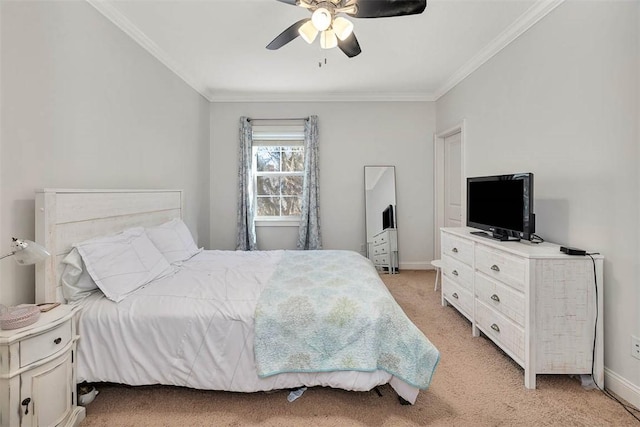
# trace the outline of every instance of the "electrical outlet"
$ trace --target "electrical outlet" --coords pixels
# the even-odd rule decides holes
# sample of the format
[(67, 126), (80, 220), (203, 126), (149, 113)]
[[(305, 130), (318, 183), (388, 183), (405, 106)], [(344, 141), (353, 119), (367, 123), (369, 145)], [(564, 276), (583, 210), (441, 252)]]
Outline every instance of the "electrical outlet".
[(639, 359), (640, 359), (640, 338), (633, 336), (631, 336), (631, 353), (634, 358)]

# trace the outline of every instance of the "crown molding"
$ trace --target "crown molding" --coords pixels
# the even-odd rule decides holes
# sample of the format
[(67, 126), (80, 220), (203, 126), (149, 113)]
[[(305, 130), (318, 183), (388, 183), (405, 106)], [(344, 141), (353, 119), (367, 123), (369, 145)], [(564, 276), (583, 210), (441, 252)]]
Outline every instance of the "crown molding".
[(136, 42), (197, 92), (211, 102), (205, 84), (192, 76), (144, 33), (130, 21), (106, 0), (86, 0), (87, 2), (129, 36)]
[(444, 95), (512, 42), (561, 4), (566, 0), (543, 0), (537, 2), (507, 28), (497, 37), (470, 60), (455, 72), (434, 94), (434, 99), (437, 100)]
[(430, 102), (435, 101), (434, 95), (429, 93), (358, 93), (354, 92), (326, 93), (264, 93), (260, 94), (236, 93), (231, 93), (217, 94), (214, 92), (210, 92), (207, 97), (214, 103), (250, 103), (273, 102)]

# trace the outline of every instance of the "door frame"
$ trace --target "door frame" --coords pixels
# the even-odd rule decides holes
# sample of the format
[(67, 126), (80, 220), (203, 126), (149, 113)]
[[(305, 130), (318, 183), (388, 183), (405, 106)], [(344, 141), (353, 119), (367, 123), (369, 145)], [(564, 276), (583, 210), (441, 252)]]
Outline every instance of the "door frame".
[(434, 251), (434, 259), (440, 259), (440, 228), (444, 226), (445, 216), (445, 157), (444, 142), (446, 138), (460, 132), (461, 138), (460, 154), (461, 164), (461, 216), (462, 224), (466, 224), (466, 180), (465, 157), (465, 118), (461, 122), (445, 130), (434, 135)]

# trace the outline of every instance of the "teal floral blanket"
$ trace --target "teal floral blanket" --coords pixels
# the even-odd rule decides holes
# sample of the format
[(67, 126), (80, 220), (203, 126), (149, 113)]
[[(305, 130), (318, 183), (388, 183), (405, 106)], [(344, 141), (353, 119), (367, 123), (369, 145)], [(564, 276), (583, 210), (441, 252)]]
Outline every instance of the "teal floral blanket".
[(255, 314), (255, 355), (259, 377), (265, 377), (281, 373), (339, 371), (343, 370), (360, 371), (384, 370), (418, 389), (427, 389), (439, 360), (439, 351), (408, 318), (384, 285), (369, 260), (354, 252), (346, 251), (323, 250), (319, 251), (285, 251), (282, 260), (259, 298)]

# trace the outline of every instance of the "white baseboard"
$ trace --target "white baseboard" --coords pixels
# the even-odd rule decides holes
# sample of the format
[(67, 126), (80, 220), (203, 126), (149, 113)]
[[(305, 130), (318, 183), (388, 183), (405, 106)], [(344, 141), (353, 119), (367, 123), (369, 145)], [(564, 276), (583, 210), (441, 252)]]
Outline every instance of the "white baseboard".
[(432, 270), (434, 269), (432, 265), (428, 262), (400, 262), (399, 265), (400, 270)]
[(605, 377), (605, 388), (628, 402), (637, 408), (640, 408), (640, 387), (638, 387), (616, 373), (605, 367), (604, 371)]

